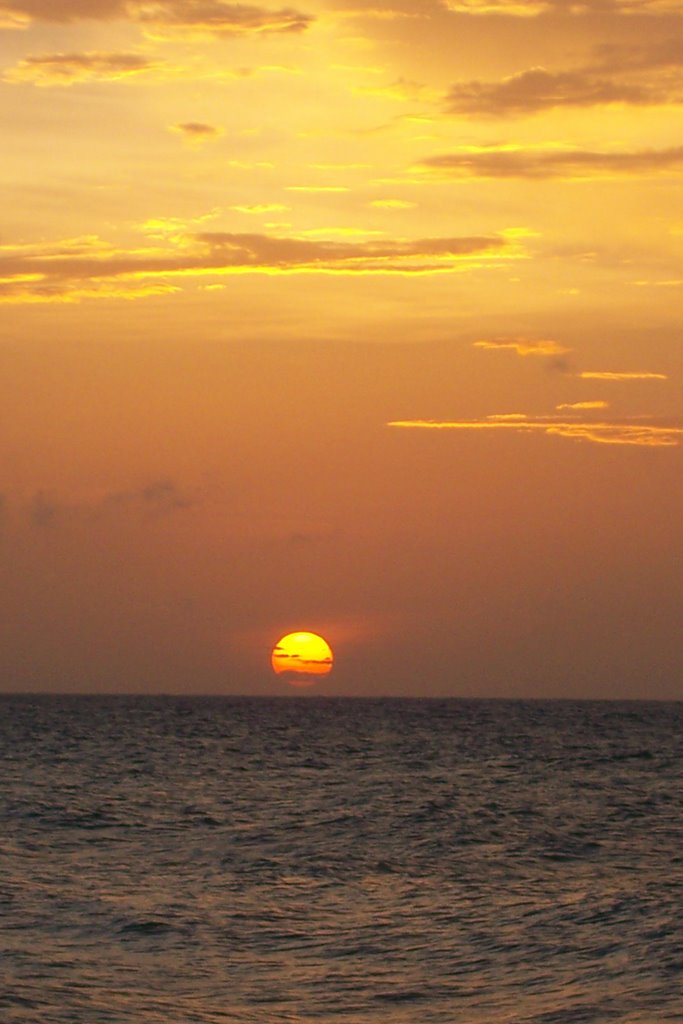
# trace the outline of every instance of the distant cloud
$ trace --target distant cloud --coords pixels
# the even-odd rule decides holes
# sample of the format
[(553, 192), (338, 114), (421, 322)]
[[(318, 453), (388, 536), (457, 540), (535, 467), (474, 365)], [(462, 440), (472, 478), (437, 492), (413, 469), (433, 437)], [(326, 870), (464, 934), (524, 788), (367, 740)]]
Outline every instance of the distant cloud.
[(9, 18), (14, 17), (24, 25), (34, 20), (60, 23), (88, 19), (109, 19), (126, 16), (126, 0), (2, 0), (0, 11), (3, 17)]
[(141, 249), (118, 250), (95, 238), (68, 240), (49, 245), (0, 246), (0, 302), (72, 302), (87, 298), (131, 298), (177, 290), (183, 279), (239, 273), (286, 273), (317, 272), (341, 274), (378, 273), (403, 274), (430, 274), (489, 264), (499, 265), (501, 260), (520, 259), (520, 254), (503, 235), (474, 236), (404, 240), (320, 240), (301, 237), (279, 237), (254, 233), (202, 232), (182, 235), (158, 233), (159, 245), (151, 248), (147, 239)]
[(601, 400), (596, 400), (594, 401), (582, 401), (571, 403), (564, 403), (560, 404), (555, 407), (558, 411), (567, 410), (574, 410), (578, 411), (596, 409), (604, 409), (609, 407), (609, 403)]
[(127, 491), (113, 492), (105, 496), (99, 503), (97, 510), (104, 512), (117, 508), (131, 507), (156, 514), (164, 514), (192, 507), (199, 502), (198, 496), (190, 494), (181, 489), (176, 482), (167, 478), (162, 478), (151, 482), (137, 489)]
[(524, 338), (516, 338), (514, 339), (502, 339), (480, 340), (473, 342), (473, 347), (489, 350), (508, 350), (513, 351), (518, 355), (524, 357), (532, 356), (537, 357), (546, 357), (563, 355), (569, 353), (571, 349), (553, 340), (532, 340)]
[(500, 0), (445, 0), (445, 5), (449, 10), (459, 14), (467, 14), (477, 16), (502, 15), (510, 17), (535, 17), (546, 12), (552, 8), (549, 0)]
[(35, 527), (40, 529), (45, 528), (50, 528), (56, 525), (59, 510), (59, 506), (42, 491), (38, 491), (30, 500), (27, 511), (30, 524)]
[(205, 123), (199, 122), (185, 122), (171, 126), (169, 130), (181, 136), (185, 142), (191, 145), (200, 145), (206, 142), (216, 140), (222, 133), (222, 129), (218, 127)]
[(367, 204), (371, 207), (381, 209), (408, 209), (415, 208), (417, 204), (411, 201), (396, 199), (376, 199)]
[(138, 54), (128, 53), (87, 52), (66, 54), (62, 53), (39, 56), (30, 56), (20, 61), (17, 66), (4, 73), (4, 80), (10, 82), (32, 82), (37, 85), (53, 86), (57, 85), (68, 86), (74, 83), (86, 81), (115, 81), (128, 78), (158, 69), (162, 64)]
[(580, 378), (615, 382), (623, 381), (646, 380), (667, 380), (668, 376), (662, 373), (652, 372), (610, 371), (584, 371), (577, 374)]
[(421, 165), (425, 170), (439, 173), (451, 178), (465, 180), (475, 178), (515, 178), (538, 179), (560, 178), (573, 179), (603, 178), (621, 175), (649, 175), (659, 173), (679, 173), (683, 168), (683, 145), (667, 149), (605, 152), (567, 149), (507, 148), (464, 149), (453, 153), (426, 158)]
[(281, 203), (262, 203), (264, 204), (240, 205), (231, 206), (230, 209), (244, 214), (253, 215), (263, 215), (271, 213), (287, 211), (291, 208)]
[(680, 14), (680, 3), (676, 0), (443, 0), (444, 5), (454, 13), (482, 17), (487, 16), (529, 18), (547, 15), (567, 15), (577, 18), (594, 14), (605, 16), (655, 15)]
[(261, 33), (290, 33), (304, 31), (313, 20), (311, 16), (290, 8), (270, 9), (243, 3), (233, 3), (228, 0), (148, 0), (128, 0), (127, 8), (132, 17), (153, 34), (165, 35), (179, 33), (234, 35)]
[(291, 8), (272, 9), (228, 0), (4, 0), (0, 13), (0, 26), (20, 28), (34, 20), (53, 22), (70, 22), (86, 19), (110, 20), (118, 18), (127, 18), (140, 24), (149, 34), (167, 35), (171, 34), (232, 35), (263, 33), (287, 33), (303, 31), (313, 20), (311, 16)]
[(408, 18), (427, 18), (444, 10), (445, 6), (443, 0), (333, 0), (330, 4), (335, 14), (343, 14), (379, 20), (392, 20)]
[(592, 60), (575, 68), (550, 70), (542, 66), (528, 68), (498, 80), (468, 80), (454, 83), (444, 99), (446, 112), (452, 115), (501, 118), (524, 116), (551, 109), (616, 104), (643, 106), (662, 104), (679, 104), (683, 102), (683, 90), (680, 74), (671, 74), (683, 68), (683, 36), (669, 36), (654, 42), (648, 41), (637, 45), (605, 44), (594, 47)]
[(590, 106), (600, 104), (623, 103), (642, 105), (663, 102), (668, 96), (649, 83), (630, 83), (597, 76), (584, 70), (552, 72), (539, 67), (523, 71), (497, 82), (470, 81), (453, 85), (446, 98), (446, 109), (450, 114), (505, 116), (515, 116), (557, 107)]
[(581, 441), (587, 441), (601, 444), (634, 446), (650, 448), (673, 447), (680, 446), (683, 441), (683, 427), (676, 425), (658, 425), (627, 422), (584, 422), (576, 421), (560, 422), (549, 419), (516, 419), (500, 419), (440, 421), (430, 420), (402, 420), (389, 422), (387, 426), (394, 428), (443, 431), (505, 431), (524, 434), (537, 433)]
[(68, 500), (49, 495), (43, 490), (37, 491), (30, 499), (24, 509), (29, 524), (37, 529), (53, 528), (66, 523), (96, 521), (124, 513), (145, 517), (165, 516), (177, 511), (191, 508), (200, 503), (202, 497), (184, 490), (172, 480), (163, 477), (133, 490), (112, 492), (89, 500)]

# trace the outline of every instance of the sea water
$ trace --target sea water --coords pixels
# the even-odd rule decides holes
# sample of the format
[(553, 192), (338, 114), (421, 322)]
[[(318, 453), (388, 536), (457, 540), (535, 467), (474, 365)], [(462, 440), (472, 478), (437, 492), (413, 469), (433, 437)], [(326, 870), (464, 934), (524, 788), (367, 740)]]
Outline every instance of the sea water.
[(0, 1021), (4, 1024), (203, 1024), (301, 1022), (320, 1024), (649, 1024), (683, 1020), (683, 703), (161, 698), (0, 697)]

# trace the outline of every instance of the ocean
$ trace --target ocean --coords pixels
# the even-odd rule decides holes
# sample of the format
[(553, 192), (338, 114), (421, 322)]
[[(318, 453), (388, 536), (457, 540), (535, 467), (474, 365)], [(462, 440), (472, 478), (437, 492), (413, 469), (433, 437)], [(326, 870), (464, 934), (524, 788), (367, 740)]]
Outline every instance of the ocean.
[(0, 1021), (4, 1024), (422, 1024), (659, 1024), (683, 1020), (683, 703), (292, 698), (65, 697), (24, 695), (0, 697)]

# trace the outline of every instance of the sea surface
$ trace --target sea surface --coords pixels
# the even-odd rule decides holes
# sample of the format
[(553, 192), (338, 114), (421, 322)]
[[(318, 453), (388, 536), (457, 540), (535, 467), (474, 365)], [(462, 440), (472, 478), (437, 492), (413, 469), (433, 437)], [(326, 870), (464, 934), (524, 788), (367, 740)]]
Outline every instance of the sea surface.
[(24, 697), (0, 697), (0, 1023), (5, 1024), (264, 1024), (662, 1024), (683, 1019), (683, 703), (308, 699)]

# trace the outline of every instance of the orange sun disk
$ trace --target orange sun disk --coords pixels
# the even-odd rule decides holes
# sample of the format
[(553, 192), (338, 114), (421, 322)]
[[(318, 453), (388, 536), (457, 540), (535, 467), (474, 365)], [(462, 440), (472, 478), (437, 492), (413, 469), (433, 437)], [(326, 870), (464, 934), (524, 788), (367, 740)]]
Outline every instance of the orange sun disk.
[(333, 666), (333, 653), (328, 643), (318, 634), (304, 631), (287, 634), (281, 638), (272, 650), (271, 662), (273, 670), (291, 684), (297, 686), (309, 686), (330, 673)]

